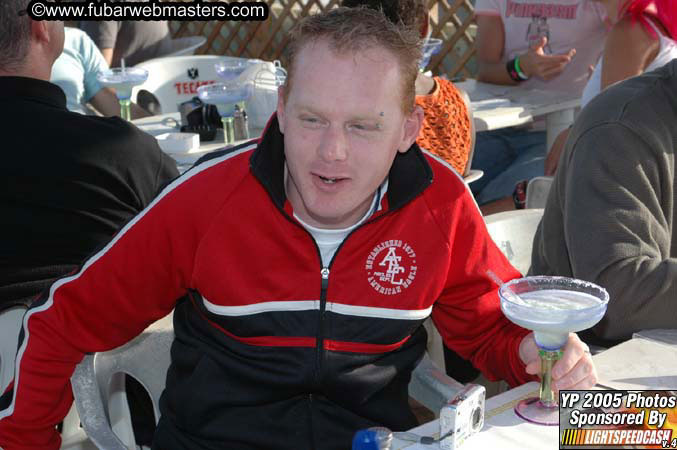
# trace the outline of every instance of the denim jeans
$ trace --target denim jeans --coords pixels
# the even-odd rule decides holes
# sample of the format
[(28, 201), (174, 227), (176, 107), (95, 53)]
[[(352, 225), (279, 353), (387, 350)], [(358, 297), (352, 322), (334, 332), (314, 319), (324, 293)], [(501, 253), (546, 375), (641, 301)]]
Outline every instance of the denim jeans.
[(479, 179), (469, 185), (477, 201), (480, 205), (511, 195), (516, 185), (519, 181), (530, 179), (544, 174), (544, 163), (547, 151), (545, 131), (530, 131), (519, 128), (506, 128), (496, 130), (480, 132), (476, 134), (476, 143), (471, 168), (482, 170), (485, 174)]

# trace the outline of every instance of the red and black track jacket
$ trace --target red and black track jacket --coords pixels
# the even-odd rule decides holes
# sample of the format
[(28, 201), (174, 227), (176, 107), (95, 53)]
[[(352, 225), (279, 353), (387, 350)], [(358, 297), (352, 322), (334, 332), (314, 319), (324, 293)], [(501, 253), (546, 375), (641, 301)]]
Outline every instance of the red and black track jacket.
[[(416, 425), (406, 400), (410, 374), (425, 350), (426, 336), (422, 323), (431, 314), (447, 345), (470, 360), (490, 378), (504, 378), (514, 385), (530, 379), (518, 357), (518, 344), (527, 331), (512, 324), (500, 312), (497, 289), (484, 273), (489, 267), (505, 280), (519, 276), (490, 239), (479, 211), (461, 178), (443, 163), (421, 151), (416, 145), (396, 158), (389, 175), (389, 188), (379, 211), (346, 238), (327, 267), (322, 267), (320, 255), (312, 236), (295, 220), (283, 186), (284, 159), (283, 140), (274, 117), (260, 142), (198, 164), (166, 188), (151, 205), (125, 226), (112, 242), (86, 262), (77, 274), (57, 281), (26, 315), (15, 383), (2, 398), (0, 414), (0, 445), (6, 449), (58, 449), (60, 439), (53, 426), (67, 413), (72, 397), (68, 380), (84, 353), (107, 350), (121, 345), (176, 307), (174, 315), (175, 338), (155, 443), (159, 449), (347, 449), (355, 430), (379, 424), (399, 431)], [(192, 300), (176, 302), (187, 292)]]

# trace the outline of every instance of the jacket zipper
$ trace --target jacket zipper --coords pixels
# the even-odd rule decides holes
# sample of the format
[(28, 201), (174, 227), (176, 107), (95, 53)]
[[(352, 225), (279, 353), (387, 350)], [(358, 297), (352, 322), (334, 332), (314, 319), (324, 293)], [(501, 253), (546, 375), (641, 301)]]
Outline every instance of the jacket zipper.
[[(316, 351), (316, 374), (315, 379), (319, 386), (321, 378), (322, 359), (324, 355), (324, 327), (327, 298), (327, 290), (328, 288), (330, 271), (328, 267), (322, 267), (320, 272), (321, 278), (320, 310), (320, 314), (318, 332), (318, 337)], [(331, 261), (329, 265), (331, 266)]]
[(329, 264), (325, 267), (323, 264), (321, 252), (314, 238), (310, 232), (288, 215), (284, 209), (277, 206), (282, 215), (294, 225), (302, 229), (311, 239), (316, 249), (320, 263), (321, 288), (320, 299), (320, 319), (317, 338), (316, 353), (315, 382), (319, 385), (321, 378), (321, 364), (324, 353), (324, 322), (326, 310), (327, 293), (329, 282), (330, 270), (336, 257), (343, 246), (353, 233), (367, 225), (371, 224), (393, 213), (396, 210), (388, 210), (383, 214), (375, 218), (371, 218), (367, 220), (359, 226), (351, 231), (338, 246)]
[[(348, 234), (337, 248), (328, 266), (324, 266), (320, 249), (311, 233), (286, 213), (283, 208), (277, 207), (278, 211), (294, 225), (302, 229), (311, 239), (316, 249), (320, 263), (321, 269), (320, 318), (318, 330), (316, 350), (315, 377), (316, 384), (319, 388), (321, 381), (321, 375), (322, 359), (324, 355), (324, 325), (326, 309), (327, 293), (329, 283), (330, 269), (336, 257), (343, 246), (353, 233), (365, 226), (381, 219), (396, 211), (394, 210), (388, 210), (383, 214), (375, 218), (371, 218), (367, 220)], [(308, 401), (310, 413), (309, 419), (310, 425), (310, 436), (313, 449), (316, 445), (313, 420), (312, 416), (314, 412), (314, 396), (312, 392), (308, 394)]]

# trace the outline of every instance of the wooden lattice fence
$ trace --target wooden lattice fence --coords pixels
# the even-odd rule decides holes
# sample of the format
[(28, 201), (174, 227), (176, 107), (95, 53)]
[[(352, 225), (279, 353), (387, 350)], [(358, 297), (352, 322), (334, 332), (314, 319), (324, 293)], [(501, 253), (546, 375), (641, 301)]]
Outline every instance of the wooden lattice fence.
[[(270, 9), (269, 19), (262, 22), (246, 21), (172, 22), (171, 27), (174, 37), (202, 35), (207, 38), (207, 43), (196, 52), (199, 54), (216, 54), (272, 60), (279, 59), (285, 65), (284, 51), (289, 39), (289, 30), (303, 17), (338, 5), (340, 0), (265, 0)], [(428, 67), (435, 74), (446, 74), (449, 78), (462, 77), (472, 77), (476, 72), (475, 51), (474, 46), (475, 26), (473, 22), (473, 6), (470, 0), (428, 0), (432, 27), (432, 36), (443, 39), (443, 46), (440, 52), (433, 56)]]

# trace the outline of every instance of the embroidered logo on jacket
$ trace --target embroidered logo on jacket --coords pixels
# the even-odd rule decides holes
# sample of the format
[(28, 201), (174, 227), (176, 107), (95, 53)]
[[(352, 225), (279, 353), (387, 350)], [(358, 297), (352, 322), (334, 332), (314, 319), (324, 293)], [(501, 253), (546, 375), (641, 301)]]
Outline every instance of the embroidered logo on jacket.
[(410, 286), (414, 279), (417, 271), (416, 254), (412, 247), (408, 244), (399, 240), (388, 240), (376, 246), (370, 253), (366, 261), (365, 268), (367, 272), (369, 284), (380, 294), (389, 295), (393, 295), (398, 294)]

